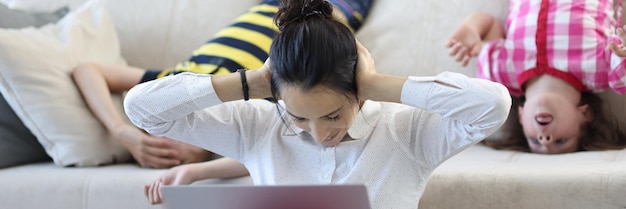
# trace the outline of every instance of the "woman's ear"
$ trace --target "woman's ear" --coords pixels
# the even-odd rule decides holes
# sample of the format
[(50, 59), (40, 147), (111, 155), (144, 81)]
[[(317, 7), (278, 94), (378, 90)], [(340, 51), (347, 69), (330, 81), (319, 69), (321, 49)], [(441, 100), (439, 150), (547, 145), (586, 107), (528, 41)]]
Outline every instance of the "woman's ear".
[(589, 105), (587, 104), (576, 107), (578, 108), (576, 109), (583, 115), (585, 122), (589, 122), (593, 121), (594, 117), (594, 112), (589, 109)]

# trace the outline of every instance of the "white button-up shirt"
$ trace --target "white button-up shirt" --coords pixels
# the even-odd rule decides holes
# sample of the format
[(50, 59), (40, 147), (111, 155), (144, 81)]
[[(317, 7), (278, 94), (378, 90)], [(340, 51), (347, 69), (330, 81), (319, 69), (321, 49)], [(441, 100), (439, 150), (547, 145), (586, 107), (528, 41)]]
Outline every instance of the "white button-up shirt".
[(405, 82), (401, 95), (402, 104), (385, 102), (365, 101), (348, 132), (348, 138), (334, 147), (325, 147), (316, 142), (309, 134), (293, 124), (284, 109), (264, 100), (236, 101), (223, 103), (214, 92), (210, 76), (184, 73), (178, 75), (160, 79), (138, 85), (129, 92), (125, 100), (125, 110), (133, 123), (151, 134), (174, 138), (238, 160), (245, 164), (256, 185), (295, 184), (364, 184), (367, 188), (372, 208), (379, 209), (400, 208), (415, 209), (424, 190), (427, 180), (434, 169), (445, 160), (483, 139), (498, 129), (507, 118), (510, 107), (510, 95), (502, 85), (486, 80), (471, 78), (455, 73), (443, 73), (435, 77), (411, 77)]

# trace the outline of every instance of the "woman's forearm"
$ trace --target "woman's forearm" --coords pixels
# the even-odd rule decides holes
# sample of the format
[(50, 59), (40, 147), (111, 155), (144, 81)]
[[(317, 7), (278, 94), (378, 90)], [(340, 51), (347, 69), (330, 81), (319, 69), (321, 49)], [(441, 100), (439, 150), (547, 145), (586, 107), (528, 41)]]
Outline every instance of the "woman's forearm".
[(405, 77), (396, 76), (380, 74), (372, 75), (368, 80), (368, 85), (362, 89), (359, 89), (359, 95), (365, 95), (365, 99), (377, 101), (391, 102), (400, 103), (401, 94), (403, 86), (407, 78)]
[[(244, 99), (244, 93), (241, 74), (238, 72), (226, 75), (212, 76), (213, 88), (220, 99), (224, 102)], [(249, 98), (265, 98), (272, 97), (269, 88), (269, 76), (267, 71), (263, 70), (245, 70), (245, 79), (248, 86), (248, 90)]]

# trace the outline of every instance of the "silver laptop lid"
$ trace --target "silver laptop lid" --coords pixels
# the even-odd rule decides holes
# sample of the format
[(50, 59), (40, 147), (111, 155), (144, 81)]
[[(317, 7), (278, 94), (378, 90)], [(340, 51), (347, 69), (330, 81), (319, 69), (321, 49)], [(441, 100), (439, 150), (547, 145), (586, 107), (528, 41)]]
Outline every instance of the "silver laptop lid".
[(270, 186), (232, 185), (191, 185), (187, 186), (165, 186), (161, 188), (164, 196), (164, 203), (168, 209), (370, 209), (369, 202), (365, 185), (292, 185)]

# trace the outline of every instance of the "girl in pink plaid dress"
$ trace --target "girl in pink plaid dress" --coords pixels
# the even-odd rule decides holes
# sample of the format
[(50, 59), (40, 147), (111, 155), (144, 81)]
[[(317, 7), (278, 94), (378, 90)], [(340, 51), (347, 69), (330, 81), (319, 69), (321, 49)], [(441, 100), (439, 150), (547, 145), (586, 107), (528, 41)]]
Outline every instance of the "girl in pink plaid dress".
[(518, 99), (518, 108), (513, 108), (504, 132), (510, 135), (501, 140), (484, 142), (496, 148), (511, 149), (549, 154), (564, 153), (586, 150), (620, 149), (626, 147), (626, 139), (611, 119), (606, 117), (602, 109), (602, 102), (595, 92), (611, 89), (620, 94), (626, 93), (626, 47), (621, 43), (626, 43), (626, 34), (621, 26), (621, 1), (605, 0), (510, 0), (510, 13), (503, 28), (501, 23), (488, 13), (477, 13), (467, 17), (451, 37), (447, 45), (451, 55), (465, 67), (471, 58), (478, 56), (478, 77), (502, 83), (508, 88), (511, 94)]

